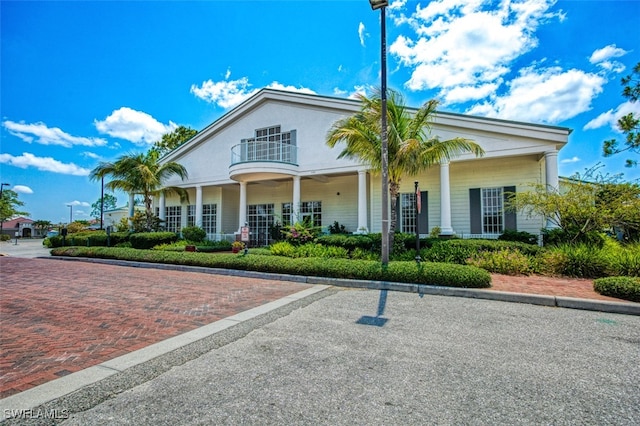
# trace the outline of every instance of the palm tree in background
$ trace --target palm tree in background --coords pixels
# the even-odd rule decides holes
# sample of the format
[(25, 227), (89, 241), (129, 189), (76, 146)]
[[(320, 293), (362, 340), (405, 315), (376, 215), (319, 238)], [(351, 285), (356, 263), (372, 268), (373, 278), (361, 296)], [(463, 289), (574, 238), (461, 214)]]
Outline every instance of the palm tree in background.
[[(391, 206), (391, 215), (389, 229), (389, 248), (393, 247), (397, 216), (396, 205), (402, 178), (406, 176), (414, 176), (430, 167), (467, 152), (480, 156), (484, 155), (484, 150), (476, 143), (466, 138), (455, 138), (443, 141), (431, 135), (431, 126), (436, 114), (437, 100), (430, 100), (417, 110), (406, 107), (403, 98), (398, 92), (390, 91), (387, 102), (388, 163), (389, 191)], [(337, 158), (357, 158), (374, 173), (380, 173), (382, 168), (381, 141), (381, 98), (379, 90), (371, 99), (363, 95), (357, 97), (362, 103), (361, 110), (354, 115), (341, 119), (334, 123), (327, 136), (327, 145), (334, 147), (343, 141), (346, 145)]]
[(90, 174), (91, 180), (99, 180), (106, 176), (112, 179), (104, 186), (111, 191), (120, 190), (132, 194), (142, 194), (146, 212), (147, 232), (153, 229), (152, 197), (161, 194), (169, 195), (177, 194), (182, 202), (188, 201), (188, 195), (185, 189), (173, 186), (165, 187), (163, 182), (176, 175), (183, 180), (188, 177), (187, 171), (181, 164), (174, 162), (159, 164), (157, 153), (152, 150), (146, 153), (124, 155), (114, 162), (101, 162)]

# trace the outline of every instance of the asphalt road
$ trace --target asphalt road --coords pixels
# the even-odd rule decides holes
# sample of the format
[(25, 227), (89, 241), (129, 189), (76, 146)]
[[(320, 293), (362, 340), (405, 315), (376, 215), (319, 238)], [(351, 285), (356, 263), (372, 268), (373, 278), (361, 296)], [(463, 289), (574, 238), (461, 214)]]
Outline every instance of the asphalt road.
[[(508, 425), (519, 424), (572, 425), (640, 425), (640, 317), (490, 301), (365, 290), (332, 290), (333, 294), (259, 326), (241, 337), (124, 392), (118, 393), (84, 412), (74, 413), (62, 425), (123, 425), (310, 424), (343, 425), (422, 424)], [(74, 399), (82, 407), (82, 390)]]

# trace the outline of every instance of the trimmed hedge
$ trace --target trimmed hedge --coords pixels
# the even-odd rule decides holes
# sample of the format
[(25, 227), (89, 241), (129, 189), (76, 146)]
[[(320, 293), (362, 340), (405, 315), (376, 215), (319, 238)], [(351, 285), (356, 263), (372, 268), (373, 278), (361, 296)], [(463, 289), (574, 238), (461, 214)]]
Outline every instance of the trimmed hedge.
[[(107, 236), (105, 231), (90, 231), (84, 232), (74, 233), (67, 235), (65, 245), (68, 246), (107, 246)], [(115, 232), (111, 233), (109, 242), (111, 246), (122, 243), (127, 242), (129, 238), (129, 232)], [(49, 242), (47, 243), (42, 242), (49, 247), (54, 248), (63, 246), (63, 237), (58, 235), (44, 239)]]
[(609, 296), (640, 303), (640, 278), (634, 277), (607, 277), (594, 280), (594, 290), (602, 295)]
[(171, 232), (149, 232), (145, 233), (134, 233), (129, 236), (129, 241), (132, 247), (136, 249), (150, 249), (157, 245), (174, 243), (178, 238), (178, 234)]
[(443, 240), (434, 244), (427, 250), (420, 251), (423, 259), (436, 262), (445, 262), (450, 263), (465, 264), (467, 260), (475, 254), (483, 251), (488, 252), (498, 252), (507, 249), (513, 250), (516, 249), (525, 256), (536, 256), (542, 249), (541, 247), (520, 242), (510, 241), (471, 239), (466, 240), (458, 239)]
[(491, 276), (487, 271), (471, 266), (435, 263), (391, 262), (385, 270), (380, 262), (372, 261), (329, 258), (289, 258), (278, 256), (211, 254), (192, 252), (178, 252), (95, 247), (72, 247), (52, 249), (52, 255), (63, 256), (120, 259), (125, 260), (210, 267), (298, 275), (411, 283), (470, 288), (486, 288), (491, 286)]

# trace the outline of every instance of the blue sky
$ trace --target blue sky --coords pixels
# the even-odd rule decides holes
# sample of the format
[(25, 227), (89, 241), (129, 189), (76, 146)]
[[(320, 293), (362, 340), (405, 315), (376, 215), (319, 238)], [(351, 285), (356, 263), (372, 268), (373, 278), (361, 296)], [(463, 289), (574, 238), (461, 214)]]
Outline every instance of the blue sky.
[[(89, 180), (88, 174), (100, 161), (113, 160), (126, 153), (144, 151), (156, 140), (180, 124), (200, 130), (264, 86), (346, 98), (380, 85), (380, 14), (371, 10), (367, 0), (279, 1), (1, 1), (1, 73), (0, 178), (18, 193), (32, 219), (68, 222), (72, 204), (74, 219), (90, 219), (90, 205), (100, 198), (100, 184)], [(614, 129), (617, 118), (626, 111), (640, 113), (640, 105), (628, 103), (621, 95), (620, 81), (640, 59), (640, 1), (573, 1), (529, 0), (496, 2), (477, 0), (442, 0), (438, 1), (393, 1), (387, 11), (388, 87), (402, 92), (408, 104), (416, 107), (434, 97), (441, 102), (440, 110), (573, 128), (569, 144), (559, 153), (560, 175), (569, 176), (602, 162), (605, 174), (624, 173), (624, 180), (640, 179), (640, 168), (624, 168), (624, 154), (605, 159), (601, 155), (602, 140), (623, 136)], [(120, 206), (128, 201), (123, 194), (116, 194)]]

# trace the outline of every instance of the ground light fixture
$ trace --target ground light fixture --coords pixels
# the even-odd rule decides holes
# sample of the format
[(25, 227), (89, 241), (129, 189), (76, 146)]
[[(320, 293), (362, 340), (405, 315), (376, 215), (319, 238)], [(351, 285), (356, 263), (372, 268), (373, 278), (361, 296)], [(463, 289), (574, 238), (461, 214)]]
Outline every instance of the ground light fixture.
[(385, 9), (388, 5), (388, 0), (369, 0), (372, 10), (380, 9), (381, 13), (381, 172), (382, 176), (381, 181), (382, 191), (381, 195), (382, 207), (381, 252), (381, 259), (383, 266), (388, 265), (389, 259), (389, 221), (388, 178), (388, 150), (387, 127), (387, 76), (386, 53), (386, 22)]

